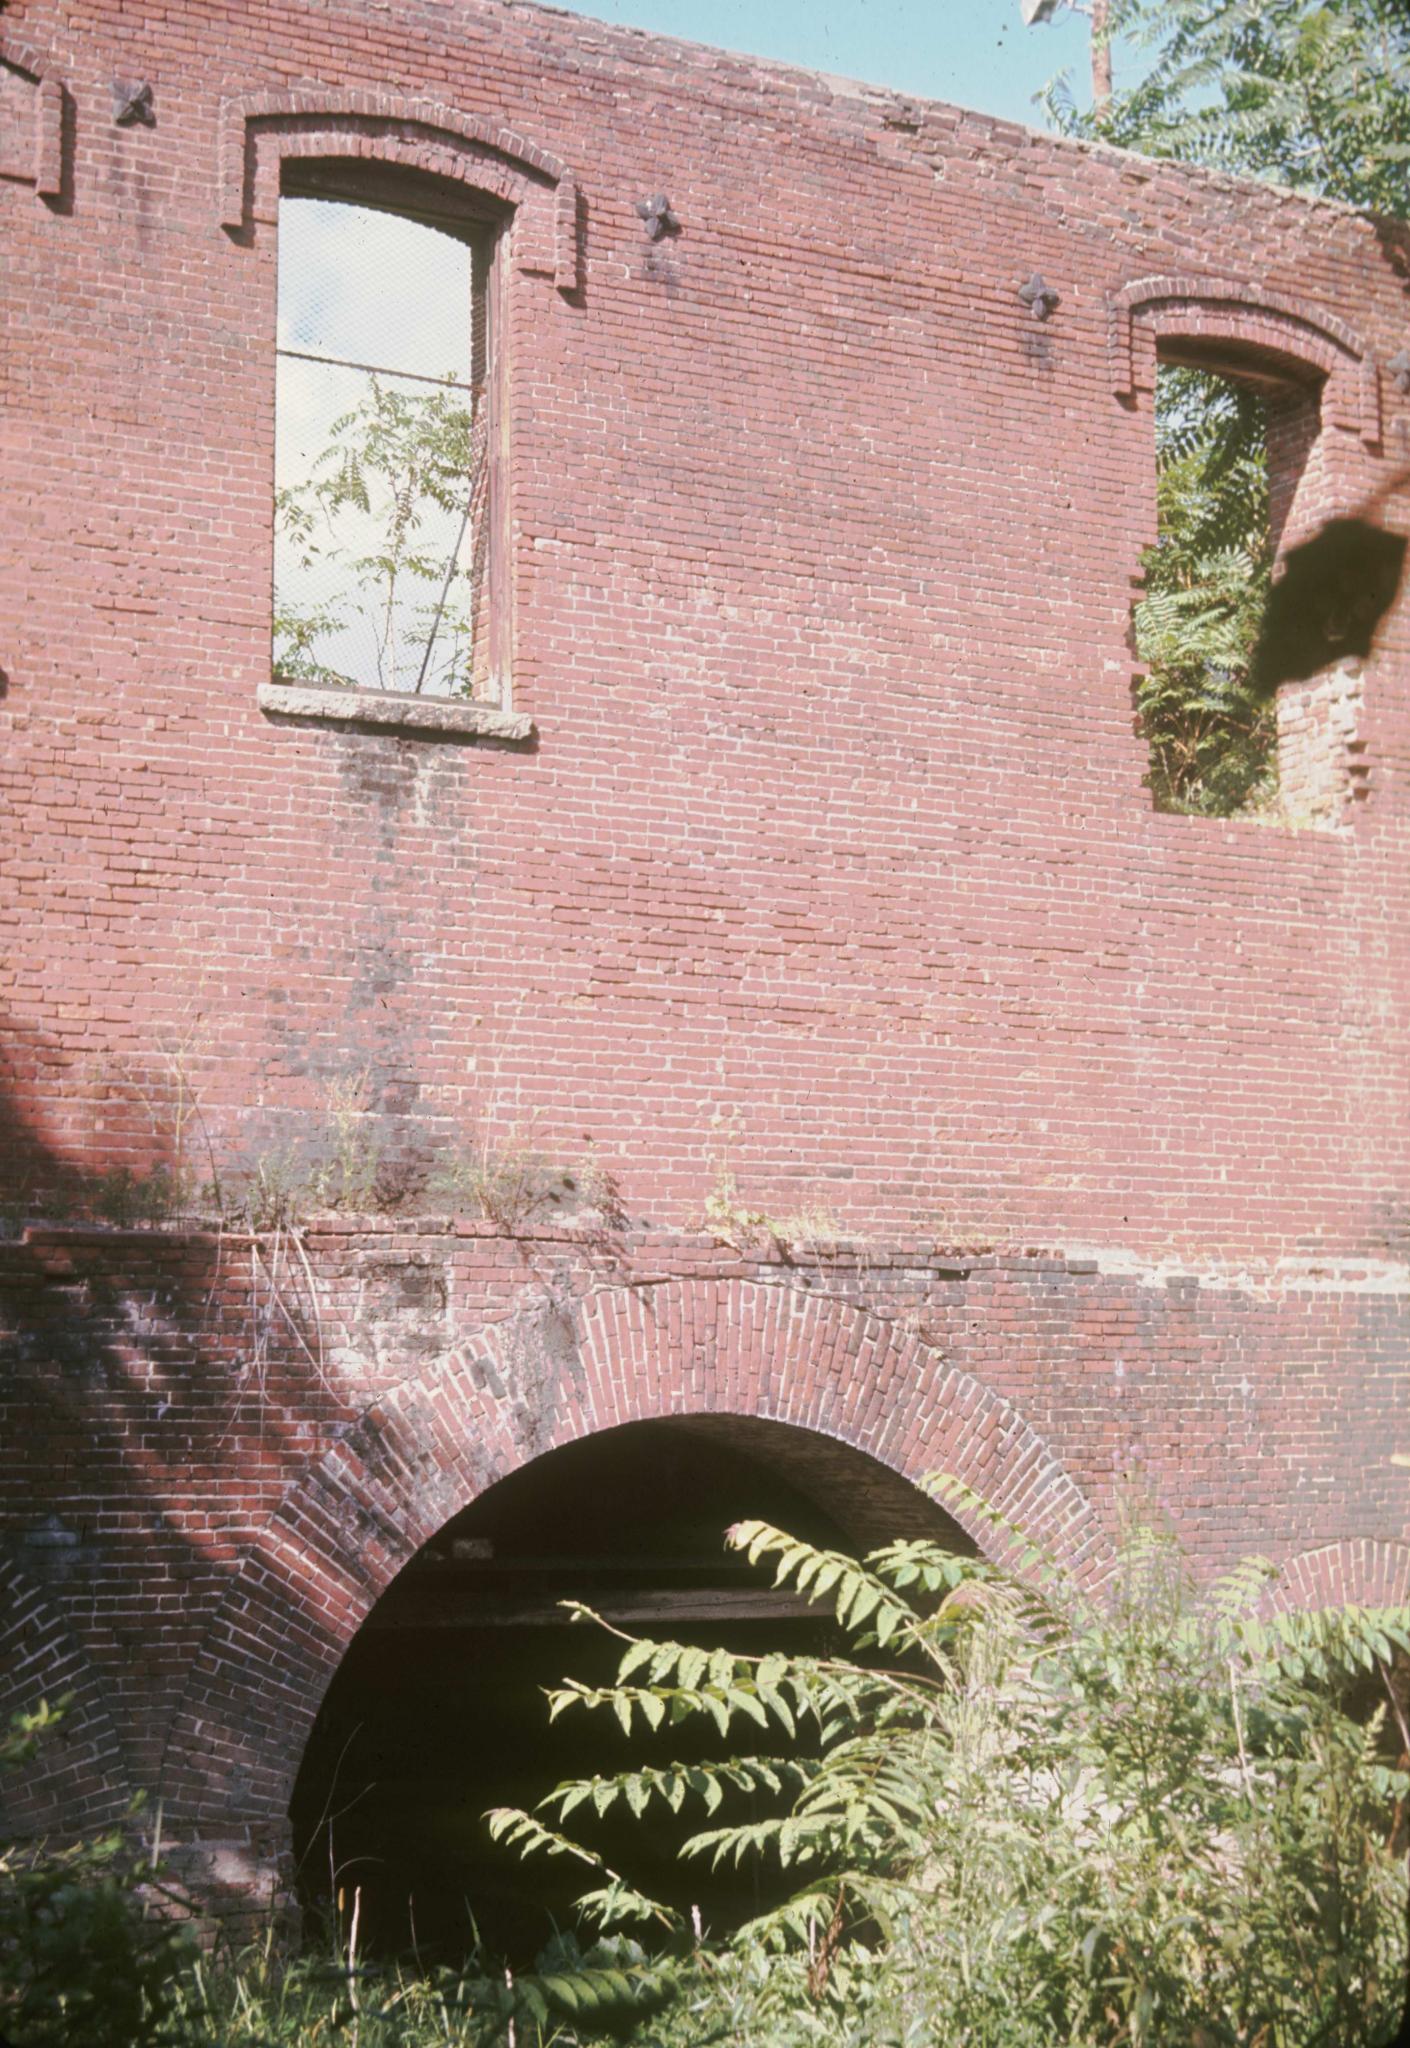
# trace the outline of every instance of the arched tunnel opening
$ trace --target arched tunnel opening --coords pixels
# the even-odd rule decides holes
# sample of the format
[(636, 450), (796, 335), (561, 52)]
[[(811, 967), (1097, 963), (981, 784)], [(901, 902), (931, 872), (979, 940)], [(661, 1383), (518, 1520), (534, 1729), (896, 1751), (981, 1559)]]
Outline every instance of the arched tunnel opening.
[[(694, 1721), (646, 1738), (638, 1728), (628, 1739), (609, 1712), (568, 1712), (550, 1726), (544, 1693), (570, 1676), (593, 1685), (612, 1680), (623, 1644), (599, 1628), (572, 1621), (559, 1602), (578, 1599), (629, 1633), (746, 1653), (826, 1654), (846, 1646), (829, 1609), (814, 1608), (724, 1547), (724, 1532), (738, 1520), (757, 1516), (819, 1545), (858, 1555), (893, 1538), (923, 1535), (965, 1553), (975, 1547), (955, 1521), (909, 1481), (861, 1451), (802, 1428), (749, 1417), (666, 1417), (626, 1424), (549, 1451), (485, 1491), (412, 1559), (373, 1608), (332, 1679), (307, 1747), (291, 1806), (301, 1902), (312, 1924), (347, 1918), (356, 1896), (364, 1952), (456, 1962), (479, 1941), (487, 1953), (527, 1963), (555, 1930), (573, 1925), (572, 1901), (593, 1879), (561, 1858), (523, 1861), (491, 1841), (482, 1815), (494, 1805), (532, 1806), (562, 1780), (704, 1755), (782, 1753), (786, 1739), (748, 1724), (724, 1740)], [(721, 1931), (769, 1903), (769, 1873), (680, 1862), (677, 1847), (704, 1813), (673, 1819), (598, 1822), (591, 1844), (636, 1884)]]

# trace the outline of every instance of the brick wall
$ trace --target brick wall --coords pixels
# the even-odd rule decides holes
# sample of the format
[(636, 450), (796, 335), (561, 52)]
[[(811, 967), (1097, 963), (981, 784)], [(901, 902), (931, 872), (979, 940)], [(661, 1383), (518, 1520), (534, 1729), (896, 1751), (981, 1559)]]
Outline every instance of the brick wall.
[(1404, 1407), (1404, 1284), (1382, 1270), (1289, 1261), (1278, 1273), (1151, 1265), (1028, 1247), (722, 1245), (705, 1236), (620, 1229), (586, 1245), (580, 1229), (535, 1223), (510, 1240), (490, 1223), (428, 1217), (391, 1229), (370, 1219), (314, 1226), (300, 1255), (268, 1240), (35, 1228), (0, 1252), (7, 1458), (0, 1473), (15, 1656), (6, 1684), (15, 1701), (81, 1687), (59, 1781), (18, 1786), (17, 1819), (63, 1792), (69, 1816), (108, 1818), (126, 1786), (159, 1786), (176, 1832), (232, 1852), (277, 1842), (304, 1739), (339, 1654), (397, 1570), (481, 1489), (560, 1443), (658, 1413), (768, 1424), (751, 1454), (779, 1457), (778, 1425), (799, 1435), (785, 1469), (866, 1541), (895, 1510), (879, 1478), (953, 1472), (1088, 1584), (1101, 1583), (1122, 1509), (1159, 1509), (1207, 1572), (1257, 1549), (1290, 1565), (1289, 1590), (1330, 1583), (1373, 1597), (1408, 1568), (1399, 1476), (1387, 1459)]
[[(1308, 700), (1314, 795), (1341, 776), (1357, 802), (1307, 803), (1308, 830), (1155, 814), (1132, 721), (1130, 611), (1154, 519), (1152, 392), (1157, 349), (1295, 366), (1322, 394), (1295, 525), (1387, 490), (1410, 457), (1410, 402), (1381, 369), (1407, 338), (1399, 232), (1281, 192), (1052, 141), (979, 116), (507, 4), (22, 5), (0, 20), (5, 326), (3, 791), (6, 1213), (40, 1215), (66, 1180), (169, 1160), (175, 1140), (232, 1171), (278, 1160), (347, 1095), (405, 1171), (458, 1145), (480, 1160), (526, 1144), (611, 1175), (628, 1224), (583, 1223), (534, 1254), (484, 1225), (399, 1223), (292, 1243), (32, 1233), (10, 1247), (3, 1513), (19, 1602), (59, 1659), (88, 1658), (132, 1783), (169, 1773), (173, 1811), (240, 1856), (279, 1827), (288, 1756), (262, 1750), (249, 1693), (286, 1670), (297, 1731), (377, 1579), (496, 1470), (611, 1413), (620, 1368), (633, 1414), (681, 1404), (787, 1417), (909, 1471), (956, 1462), (1094, 1569), (1126, 1478), (1165, 1501), (1207, 1565), (1251, 1545), (1354, 1562), (1401, 1538), (1404, 1485), (1387, 1463), (1405, 1401), (1409, 686), (1403, 605), (1346, 704)], [(280, 159), (313, 152), (420, 169), (507, 209), (501, 260), (505, 516), (496, 592), (523, 739), (352, 727), (260, 708), (269, 670), (276, 215)], [(556, 1302), (580, 1355), (599, 1295), (624, 1317), (703, 1272), (726, 1324), (747, 1284), (796, 1317), (796, 1356), (661, 1329), (562, 1414), (554, 1345), (523, 1336), (489, 1421), (464, 1394), (423, 1486), (382, 1479), (377, 1537), (341, 1446), (393, 1393), (414, 1408)], [(729, 1173), (738, 1207), (864, 1246), (813, 1271), (709, 1244), (690, 1228)], [(154, 122), (114, 120), (114, 84), (147, 80)], [(650, 241), (636, 202), (667, 192), (680, 230)], [(872, 1414), (893, 1365), (908, 1392), (891, 1435)], [(835, 1291), (859, 1320), (845, 1339), (806, 1304)], [(1043, 322), (1018, 295), (1036, 271), (1059, 293)], [(205, 1743), (229, 1764), (217, 1799), (192, 1762)]]

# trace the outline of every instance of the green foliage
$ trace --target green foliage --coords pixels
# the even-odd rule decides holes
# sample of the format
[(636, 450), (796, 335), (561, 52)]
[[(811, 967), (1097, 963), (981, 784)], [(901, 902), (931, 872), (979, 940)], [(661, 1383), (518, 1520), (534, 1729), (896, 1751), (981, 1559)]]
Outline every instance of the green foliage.
[(831, 1210), (818, 1201), (808, 1201), (795, 1210), (774, 1214), (751, 1206), (744, 1200), (731, 1159), (731, 1149), (743, 1134), (739, 1114), (717, 1109), (712, 1119), (711, 1182), (697, 1225), (723, 1244), (740, 1251), (768, 1249), (787, 1258), (798, 1252), (816, 1253), (824, 1247), (837, 1247), (845, 1234)]
[(1136, 46), (1140, 81), (1116, 93), (1102, 113), (1079, 113), (1062, 81), (1047, 89), (1048, 110), (1065, 132), (1089, 134), (1156, 156), (1168, 156), (1258, 176), (1402, 219), (1410, 217), (1410, 18), (1400, 0), (1120, 0), (1114, 11), (1114, 32)]
[(569, 1160), (534, 1145), (532, 1137), (514, 1129), (502, 1140), (435, 1141), (418, 1132), (398, 1145), (396, 1121), (377, 1112), (367, 1073), (330, 1081), (321, 1110), (285, 1114), (279, 1142), (241, 1153), (210, 1150), (206, 1174), (174, 1142), (166, 1125), (154, 1125), (154, 1139), (176, 1155), (141, 1170), (124, 1165), (98, 1174), (68, 1173), (37, 1196), (21, 1185), (0, 1206), (0, 1237), (19, 1234), (29, 1220), (81, 1218), (124, 1228), (204, 1227), (297, 1235), (318, 1215), (403, 1213), (414, 1204), (453, 1208), (483, 1217), (511, 1236), (550, 1218), (605, 1237), (626, 1223), (616, 1175), (588, 1146)]
[(464, 1971), (421, 1972), (364, 1966), (348, 1959), (284, 1958), (270, 1945), (216, 1965), (196, 1963), (177, 1984), (172, 2042), (183, 2048), (313, 2048), (344, 2042), (351, 2048), (505, 2048), (510, 2041), (528, 2048), (574, 2048), (579, 2041), (619, 2039), (668, 1997), (667, 1968), (623, 1936), (583, 1945), (569, 1932), (550, 1941), (530, 1972), (489, 1971), (473, 1963)]
[(432, 1198), (481, 1215), (510, 1234), (562, 1201), (564, 1186), (573, 1193), (573, 1176), (543, 1154), (530, 1133), (514, 1130), (498, 1145), (486, 1140), (476, 1149), (455, 1148), (438, 1159), (427, 1189)]
[[(656, 1762), (561, 1785), (533, 1811), (498, 1810), (490, 1829), (507, 1847), (582, 1864), (587, 1935), (559, 1934), (529, 1968), (417, 1972), (367, 1966), (351, 1949), (287, 1960), (272, 1946), (214, 1965), (153, 1914), (152, 1877), (115, 1836), (78, 1849), (8, 1853), (0, 1863), (0, 2028), (18, 2043), (169, 2044), (169, 2048), (307, 2048), (344, 2039), (361, 2048), (578, 2048), (611, 2040), (651, 2048), (747, 2043), (786, 2048), (1388, 2048), (1404, 1985), (1404, 1812), (1410, 1793), (1403, 1695), (1410, 1612), (1354, 1609), (1283, 1616), (1266, 1611), (1272, 1568), (1255, 1559), (1200, 1593), (1172, 1543), (1146, 1529), (1130, 1534), (1111, 1584), (1087, 1596), (953, 1481), (935, 1483), (941, 1499), (986, 1526), (1008, 1569), (906, 1539), (858, 1561), (750, 1521), (729, 1532), (731, 1545), (836, 1616), (854, 1656), (747, 1655), (625, 1636), (612, 1685), (565, 1684), (550, 1697), (550, 1712), (610, 1714), (632, 1738), (699, 1723), (739, 1745), (718, 1761)], [(592, 1827), (620, 1814), (647, 1831), (680, 1814), (699, 1816), (685, 1857), (765, 1866), (779, 1881), (778, 1900), (724, 1939), (644, 1895), (591, 1845)], [(0, 1760), (19, 1761), (43, 1731), (41, 1716), (0, 1743)], [(1381, 1695), (1373, 1713), (1348, 1711), (1355, 1686)]]
[[(971, 2048), (1257, 2043), (1263, 2048), (1357, 2048), (1390, 2039), (1403, 1985), (1405, 1880), (1391, 1832), (1410, 1779), (1384, 1738), (1391, 1665), (1410, 1642), (1410, 1614), (1351, 1610), (1284, 1617), (1260, 1612), (1271, 1569), (1256, 1560), (1198, 1596), (1173, 1545), (1145, 1531), (1129, 1538), (1114, 1587), (1088, 1600), (1030, 1554), (1022, 1578), (919, 1541), (891, 1545), (859, 1564), (752, 1522), (731, 1532), (731, 1543), (837, 1614), (860, 1659), (740, 1655), (626, 1638), (615, 1685), (562, 1687), (552, 1712), (610, 1712), (630, 1734), (707, 1718), (717, 1733), (774, 1742), (776, 1753), (644, 1768), (562, 1785), (533, 1814), (501, 1810), (492, 1828), (524, 1852), (583, 1858), (595, 1881), (582, 1900), (587, 1914), (664, 1928), (674, 1999), (631, 2037), (656, 2048), (713, 2040)], [(792, 1885), (784, 1898), (725, 1941), (701, 1941), (565, 1830), (622, 1811), (650, 1829), (654, 1814), (698, 1807), (702, 1821), (683, 1854), (731, 1863), (760, 1859)], [(1384, 1705), (1365, 1722), (1345, 1707), (1351, 1677), (1365, 1671), (1383, 1688)]]
[[(483, 427), (478, 411), (457, 388), (410, 393), (373, 375), (360, 402), (333, 422), (329, 444), (316, 459), (307, 478), (276, 493), (276, 523), (283, 560), (296, 566), (301, 589), (314, 580), (325, 593), (315, 602), (290, 598), (287, 570), (275, 580), (274, 667), (285, 678), (413, 692), (428, 683), (438, 694), (469, 694), (472, 686), (474, 568), (458, 568), (442, 542), (429, 545), (424, 529), (469, 517), (467, 506), (483, 466)], [(376, 676), (341, 674), (318, 650), (358, 619), (371, 630)]]
[(220, 1184), (222, 1219), (228, 1223), (242, 1223), (257, 1231), (298, 1227), (309, 1215), (326, 1212), (369, 1213), (385, 1203), (390, 1166), (373, 1106), (374, 1092), (367, 1070), (328, 1082), (322, 1115), (313, 1116), (285, 1146), (259, 1155), (243, 1167), (228, 1167)]
[(438, 1153), (429, 1166), (424, 1190), (429, 1200), (482, 1216), (508, 1235), (520, 1232), (539, 1219), (574, 1217), (610, 1234), (626, 1222), (615, 1174), (592, 1153), (590, 1142), (580, 1156), (566, 1164), (537, 1144), (532, 1121), (527, 1127), (513, 1127), (498, 1141), (484, 1136), (477, 1144), (452, 1146)]
[[(192, 1957), (188, 1931), (163, 1913), (151, 1863), (132, 1842), (133, 1809), (128, 1830), (114, 1829), (87, 1841), (55, 1847), (42, 1842), (0, 1848), (0, 2037), (26, 2048), (143, 2048), (171, 2040), (182, 1977)], [(16, 1718), (0, 1741), (0, 1770), (24, 1763), (62, 1718), (64, 1702)]]
[(155, 1227), (183, 1213), (195, 1198), (195, 1191), (167, 1164), (161, 1161), (147, 1171), (135, 1171), (128, 1167), (114, 1168), (95, 1178), (88, 1197), (96, 1217), (121, 1229), (139, 1226)]
[(1158, 542), (1145, 556), (1146, 595), (1135, 611), (1136, 648), (1148, 671), (1136, 690), (1137, 707), (1151, 750), (1151, 785), (1157, 808), (1220, 815), (1265, 807), (1275, 796), (1276, 712), (1250, 687), (1250, 669), (1269, 588), (1272, 553), (1268, 538), (1268, 489), (1264, 411), (1257, 394), (1247, 386), (1202, 371), (1162, 368), (1157, 386)]
[[(135, 1806), (126, 1827), (61, 1847), (40, 1841), (0, 1849), (0, 2041), (18, 2048), (309, 2048), (343, 2039), (358, 2048), (497, 2048), (514, 2038), (531, 2048), (619, 2037), (670, 1995), (669, 1967), (624, 1935), (582, 1944), (571, 1932), (554, 1938), (526, 1973), (486, 1967), (477, 1957), (462, 1971), (411, 1972), (367, 1967), (353, 1952), (288, 1958), (271, 1939), (240, 1957), (203, 1958), (187, 1924), (171, 1917), (187, 1903), (161, 1881), (157, 1853), (138, 1843)], [(0, 1771), (25, 1764), (62, 1721), (66, 1701), (17, 1717), (0, 1735)]]
[(0, 1729), (0, 1772), (15, 1768), (31, 1760), (36, 1753), (42, 1740), (58, 1726), (70, 1703), (71, 1695), (66, 1695), (54, 1702), (42, 1701), (34, 1711), (14, 1716), (7, 1727)]

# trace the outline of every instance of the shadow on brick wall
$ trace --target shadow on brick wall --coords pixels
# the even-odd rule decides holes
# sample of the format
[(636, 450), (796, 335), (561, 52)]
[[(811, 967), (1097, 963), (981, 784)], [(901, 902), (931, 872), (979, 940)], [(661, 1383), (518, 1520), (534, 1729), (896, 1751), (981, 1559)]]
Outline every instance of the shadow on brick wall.
[(51, 1794), (64, 1790), (62, 1825), (79, 1829), (109, 1821), (132, 1785), (156, 1783), (164, 1734), (207, 1623), (251, 1532), (342, 1415), (319, 1368), (316, 1334), (296, 1285), (252, 1284), (260, 1255), (247, 1237), (217, 1231), (106, 1227), (44, 1219), (43, 1211), (71, 1206), (85, 1176), (45, 1138), (24, 1102), (36, 1049), (11, 1042), (0, 1085), (0, 1630), (8, 1652), (0, 1708), (4, 1715), (68, 1694), (76, 1699), (61, 1774), (50, 1768), (46, 1796), (37, 1803), (30, 1772), (5, 1803), (17, 1830), (39, 1814), (46, 1829), (60, 1820)]

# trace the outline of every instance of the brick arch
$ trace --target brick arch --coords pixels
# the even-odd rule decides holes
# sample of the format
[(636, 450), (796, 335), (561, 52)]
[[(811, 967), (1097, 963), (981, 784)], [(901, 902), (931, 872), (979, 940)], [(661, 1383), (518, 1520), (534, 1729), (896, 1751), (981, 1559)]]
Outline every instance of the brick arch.
[(65, 161), (65, 87), (51, 59), (28, 43), (8, 34), (0, 37), (0, 65), (29, 79), (34, 87), (31, 172), (29, 177), (40, 199), (57, 200), (63, 195)]
[[(756, 1282), (696, 1280), (599, 1291), (573, 1313), (551, 1306), (520, 1313), (379, 1399), (294, 1484), (247, 1554), (213, 1621), (171, 1733), (162, 1783), (168, 1813), (199, 1837), (282, 1827), (307, 1736), (330, 1677), (370, 1608), (405, 1563), (484, 1488), (556, 1445), (622, 1424), (665, 1415), (752, 1415), (838, 1439), (914, 1481), (933, 1468), (953, 1472), (1082, 1582), (1096, 1584), (1110, 1565), (1110, 1545), (1090, 1504), (1050, 1450), (1009, 1403), (897, 1326), (850, 1304)], [(956, 1513), (981, 1548), (994, 1551), (992, 1532), (981, 1517)]]
[(1162, 276), (1139, 279), (1110, 294), (1108, 301), (1108, 351), (1113, 393), (1129, 399), (1138, 387), (1137, 324), (1159, 337), (1180, 335), (1233, 342), (1307, 365), (1326, 376), (1322, 413), (1327, 423), (1356, 432), (1369, 447), (1379, 444), (1382, 428), (1379, 366), (1360, 335), (1337, 317), (1319, 310), (1313, 314), (1292, 299), (1235, 281), (1192, 277)]
[(61, 1722), (29, 1762), (0, 1777), (0, 1829), (28, 1837), (63, 1829), (75, 1832), (105, 1826), (124, 1814), (131, 1798), (125, 1767), (97, 1673), (42, 1590), (12, 1561), (0, 1562), (0, 1728), (7, 1727), (13, 1715), (68, 1697), (70, 1703)]
[(1270, 1593), (1269, 1605), (1277, 1609), (1314, 1609), (1325, 1606), (1348, 1604), (1376, 1607), (1410, 1605), (1410, 1542), (1365, 1537), (1340, 1539), (1299, 1553), (1284, 1563)]
[(521, 269), (552, 274), (559, 291), (573, 293), (579, 285), (577, 180), (565, 162), (515, 132), (433, 101), (376, 90), (334, 91), (308, 87), (299, 91), (257, 93), (223, 101), (219, 121), (219, 201), (221, 225), (237, 233), (248, 225), (251, 211), (251, 143), (254, 136), (266, 137), (276, 156), (349, 155), (399, 163), (460, 177), (518, 206), (549, 186), (555, 192), (550, 235), (527, 234), (518, 258)]

